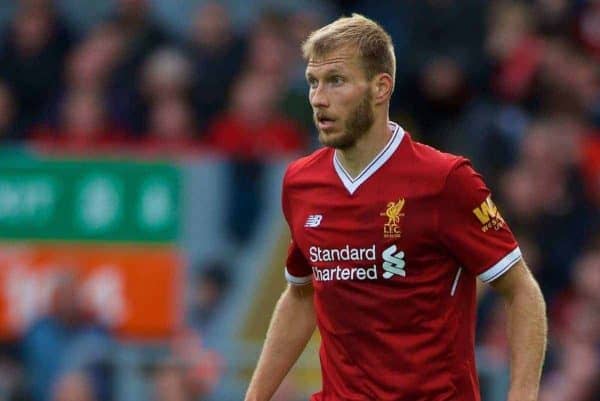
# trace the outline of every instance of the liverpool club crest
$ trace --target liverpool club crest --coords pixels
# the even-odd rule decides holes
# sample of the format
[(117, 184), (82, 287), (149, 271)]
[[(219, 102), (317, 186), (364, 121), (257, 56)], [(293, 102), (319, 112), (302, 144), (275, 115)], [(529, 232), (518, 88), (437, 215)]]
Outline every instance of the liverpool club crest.
[(388, 222), (384, 224), (383, 228), (384, 238), (401, 238), (400, 219), (405, 214), (402, 211), (405, 202), (404, 198), (400, 198), (397, 202), (392, 201), (387, 204), (387, 208), (385, 212), (379, 214), (388, 218)]

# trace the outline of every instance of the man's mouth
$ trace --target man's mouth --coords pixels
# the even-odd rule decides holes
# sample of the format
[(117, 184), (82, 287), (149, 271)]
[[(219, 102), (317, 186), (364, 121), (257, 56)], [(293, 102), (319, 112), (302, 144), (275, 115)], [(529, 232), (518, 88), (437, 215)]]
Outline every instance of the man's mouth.
[(335, 119), (328, 116), (322, 115), (317, 115), (317, 124), (320, 130), (327, 130), (332, 128), (334, 124), (335, 120)]

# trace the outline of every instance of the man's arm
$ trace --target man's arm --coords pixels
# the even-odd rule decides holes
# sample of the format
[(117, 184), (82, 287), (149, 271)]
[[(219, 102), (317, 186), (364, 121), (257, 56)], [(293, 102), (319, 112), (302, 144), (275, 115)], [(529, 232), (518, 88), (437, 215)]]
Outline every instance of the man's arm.
[(540, 288), (522, 259), (508, 271), (490, 284), (503, 296), (507, 307), (508, 319), (508, 332), (511, 355), (510, 361), (511, 381), (508, 401), (536, 401), (538, 397), (539, 385), (546, 346), (547, 328), (545, 303)]
[(301, 286), (289, 285), (280, 298), (275, 308), (267, 334), (265, 343), (247, 392), (245, 401), (269, 401), (287, 374), (302, 352), (313, 333), (316, 325), (313, 297), (313, 289), (311, 284)]

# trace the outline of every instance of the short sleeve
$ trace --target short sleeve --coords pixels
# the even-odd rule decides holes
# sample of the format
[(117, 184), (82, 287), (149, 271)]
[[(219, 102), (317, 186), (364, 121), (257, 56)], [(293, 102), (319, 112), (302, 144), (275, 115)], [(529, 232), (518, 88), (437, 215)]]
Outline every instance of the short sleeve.
[(282, 191), (282, 208), (284, 216), (290, 230), (292, 238), (288, 247), (288, 252), (286, 261), (285, 274), (286, 280), (290, 283), (296, 285), (301, 285), (308, 284), (312, 279), (312, 270), (306, 259), (296, 244), (293, 238), (292, 212), (288, 198), (288, 191), (287, 178), (288, 174), (287, 170), (283, 180)]
[(286, 262), (285, 273), (286, 280), (290, 283), (296, 285), (301, 285), (308, 284), (312, 279), (312, 271), (304, 256), (293, 240), (292, 240), (288, 248), (288, 254)]
[(488, 283), (499, 277), (511, 268), (521, 257), (521, 252), (515, 239), (510, 229), (492, 200), (491, 192), (486, 186), (481, 177), (471, 166), (468, 160), (464, 159), (452, 168), (448, 176), (440, 197), (441, 203), (438, 208), (438, 226), (442, 243), (463, 267), (479, 277), (481, 281)]

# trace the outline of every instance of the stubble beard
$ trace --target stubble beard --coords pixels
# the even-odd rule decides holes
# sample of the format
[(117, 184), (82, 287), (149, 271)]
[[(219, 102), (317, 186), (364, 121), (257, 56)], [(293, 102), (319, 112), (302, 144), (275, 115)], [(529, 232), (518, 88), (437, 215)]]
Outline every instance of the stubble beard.
[(351, 148), (356, 144), (356, 142), (366, 134), (374, 124), (374, 115), (372, 107), (372, 96), (369, 90), (367, 90), (358, 105), (350, 112), (347, 120), (344, 125), (344, 133), (338, 136), (332, 137), (326, 133), (319, 131), (319, 140), (322, 145), (333, 148), (343, 150)]

